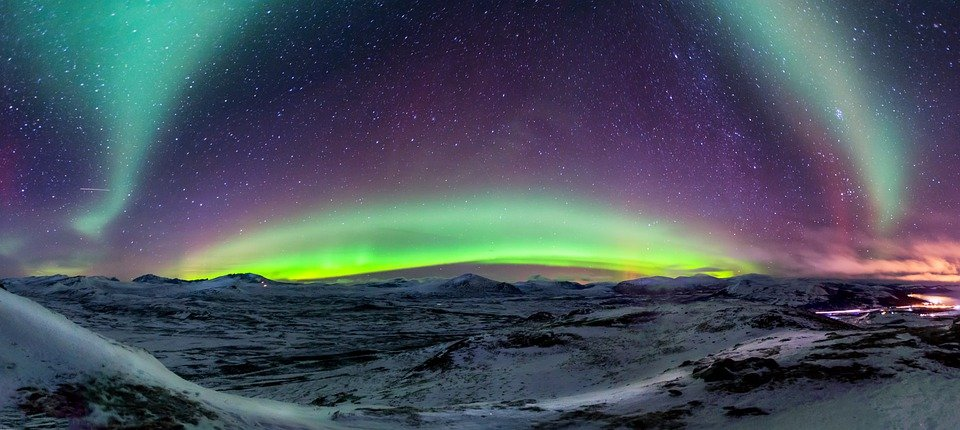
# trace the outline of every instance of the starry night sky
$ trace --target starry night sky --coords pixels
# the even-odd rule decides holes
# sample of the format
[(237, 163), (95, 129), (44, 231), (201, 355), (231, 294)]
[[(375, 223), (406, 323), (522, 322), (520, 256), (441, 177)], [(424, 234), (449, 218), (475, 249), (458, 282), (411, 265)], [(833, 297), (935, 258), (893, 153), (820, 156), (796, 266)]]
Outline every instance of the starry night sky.
[(656, 2), (580, 1), (145, 1), (4, 0), (0, 10), (0, 275), (91, 274), (130, 277), (149, 272), (191, 278), (250, 271), (281, 280), (404, 274), (430, 275), (472, 271), (507, 280), (537, 275), (574, 279), (620, 279), (646, 275), (769, 273), (780, 275), (853, 276), (960, 281), (960, 44), (960, 8), (951, 1), (836, 2), (815, 0), (671, 1)]

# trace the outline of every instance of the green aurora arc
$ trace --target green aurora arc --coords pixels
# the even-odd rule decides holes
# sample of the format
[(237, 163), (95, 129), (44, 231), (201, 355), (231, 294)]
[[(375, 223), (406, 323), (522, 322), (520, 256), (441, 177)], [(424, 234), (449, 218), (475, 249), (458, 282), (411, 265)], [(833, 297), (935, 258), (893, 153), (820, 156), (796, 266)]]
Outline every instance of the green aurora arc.
[(860, 70), (845, 41), (836, 36), (822, 15), (800, 10), (807, 2), (780, 0), (717, 0), (713, 2), (725, 22), (729, 22), (737, 35), (748, 43), (740, 48), (742, 57), (750, 59), (758, 57), (763, 69), (777, 72), (763, 74), (770, 80), (781, 82), (813, 106), (821, 121), (834, 127), (841, 150), (854, 161), (875, 210), (875, 225), (883, 232), (903, 214), (902, 202), (905, 191), (905, 144), (889, 114), (880, 110), (882, 104), (870, 99), (870, 78)]
[(23, 1), (19, 8), (28, 11), (13, 18), (36, 53), (36, 62), (53, 76), (64, 70), (71, 71), (69, 78), (49, 84), (54, 93), (75, 95), (88, 113), (102, 121), (105, 136), (100, 149), (107, 157), (101, 179), (110, 192), (98, 193), (100, 199), (73, 216), (72, 225), (78, 232), (93, 237), (100, 236), (104, 227), (123, 211), (138, 186), (142, 169), (150, 148), (156, 142), (158, 130), (196, 69), (228, 40), (227, 34), (237, 32), (240, 21), (257, 3), (247, 1), (185, 0), (151, 1), (139, 0), (100, 0), (94, 1), (52, 0), (39, 3)]
[(437, 201), (409, 199), (399, 204), (364, 205), (340, 210), (320, 210), (298, 219), (283, 221), (275, 226), (259, 228), (190, 253), (167, 272), (186, 278), (210, 277), (247, 270), (275, 279), (299, 280), (318, 279), (460, 263), (483, 264), (514, 264), (601, 269), (618, 272), (624, 277), (640, 275), (678, 275), (700, 273), (725, 276), (758, 271), (757, 266), (733, 257), (732, 246), (720, 237), (671, 223), (663, 223), (610, 209), (608, 205), (592, 202), (514, 195), (494, 197), (470, 197)]

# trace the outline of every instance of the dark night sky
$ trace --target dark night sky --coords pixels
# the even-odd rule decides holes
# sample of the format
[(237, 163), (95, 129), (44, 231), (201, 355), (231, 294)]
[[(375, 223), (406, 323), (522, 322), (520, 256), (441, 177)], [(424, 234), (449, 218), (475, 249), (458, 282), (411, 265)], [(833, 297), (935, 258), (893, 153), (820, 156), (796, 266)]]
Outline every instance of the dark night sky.
[(960, 237), (954, 221), (960, 210), (960, 78), (960, 8), (952, 2), (709, 1), (631, 2), (503, 2), (112, 1), (94, 2), (9, 0), (0, 5), (0, 275), (80, 273), (132, 276), (148, 272), (194, 278), (247, 270), (282, 279), (323, 278), (415, 269), (421, 274), (452, 265), (510, 279), (537, 274), (582, 279), (614, 279), (644, 275), (765, 273), (960, 280)]

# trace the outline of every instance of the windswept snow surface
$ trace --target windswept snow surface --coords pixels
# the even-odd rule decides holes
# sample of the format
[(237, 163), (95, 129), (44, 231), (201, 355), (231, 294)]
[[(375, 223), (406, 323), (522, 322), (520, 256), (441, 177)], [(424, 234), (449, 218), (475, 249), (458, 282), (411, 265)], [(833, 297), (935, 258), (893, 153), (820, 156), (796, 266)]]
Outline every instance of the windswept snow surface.
[[(960, 327), (955, 325), (956, 310), (939, 308), (927, 312), (917, 297), (952, 296), (953, 289), (884, 283), (746, 276), (722, 280), (705, 276), (643, 279), (616, 284), (581, 284), (540, 280), (509, 284), (468, 274), (453, 279), (395, 280), (350, 285), (277, 283), (249, 273), (202, 281), (185, 281), (146, 275), (131, 283), (103, 277), (38, 277), (2, 280), (7, 290), (0, 292), (0, 427), (35, 428), (148, 426), (154, 428), (504, 428), (665, 428), (822, 427), (827, 428), (942, 427), (959, 419)], [(830, 319), (815, 312), (866, 309)]]

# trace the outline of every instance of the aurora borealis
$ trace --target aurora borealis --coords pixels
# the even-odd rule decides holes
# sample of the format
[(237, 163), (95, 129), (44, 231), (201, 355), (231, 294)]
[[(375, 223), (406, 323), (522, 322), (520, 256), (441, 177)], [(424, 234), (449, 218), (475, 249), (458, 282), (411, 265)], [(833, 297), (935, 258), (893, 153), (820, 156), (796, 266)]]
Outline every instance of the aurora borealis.
[(145, 273), (192, 278), (243, 271), (292, 280), (393, 274), (453, 265), (491, 276), (555, 276), (610, 279), (655, 275), (764, 273), (794, 275), (960, 280), (960, 189), (960, 78), (960, 9), (949, 2), (830, 2), (821, 0), (612, 2), (376, 2), (135, 0), (94, 2), (17, 0), (0, 3), (0, 276), (59, 273), (133, 277)]
[(782, 81), (787, 90), (795, 93), (808, 110), (816, 112), (815, 116), (824, 127), (830, 128), (838, 146), (845, 151), (854, 165), (873, 207), (877, 224), (882, 227), (895, 220), (900, 214), (901, 196), (904, 187), (902, 171), (906, 162), (903, 153), (904, 142), (899, 137), (887, 107), (881, 100), (869, 100), (867, 88), (871, 77), (861, 75), (857, 59), (842, 40), (837, 40), (828, 26), (830, 22), (788, 2), (749, 0), (715, 2), (727, 19), (734, 22), (730, 25), (746, 42), (740, 55), (752, 59), (754, 53), (768, 64), (758, 70), (773, 69), (774, 80)]
[[(449, 199), (435, 201), (412, 199), (412, 203), (346, 208), (338, 212), (322, 211), (299, 220), (285, 220), (279, 224), (187, 256), (174, 272), (201, 276), (246, 270), (280, 279), (315, 279), (468, 262), (487, 264), (517, 264), (606, 269), (627, 277), (647, 273), (678, 273), (705, 272), (721, 276), (750, 271), (750, 265), (725, 257), (724, 244), (703, 233), (682, 232), (674, 226), (657, 225), (640, 217), (614, 213), (599, 205), (586, 205), (580, 202), (567, 203), (532, 195), (485, 197), (465, 200)], [(235, 266), (225, 267), (224, 262), (238, 262)]]
[(156, 132), (166, 119), (168, 106), (183, 86), (191, 80), (190, 74), (205, 61), (213, 47), (224, 43), (222, 34), (239, 25), (237, 17), (253, 4), (237, 6), (222, 2), (144, 2), (137, 6), (121, 0), (93, 3), (61, 0), (38, 3), (25, 2), (12, 5), (20, 11), (12, 20), (32, 56), (31, 61), (51, 78), (51, 93), (76, 93), (81, 105), (74, 108), (92, 111), (84, 114), (100, 125), (104, 132), (94, 145), (106, 160), (102, 172), (91, 178), (104, 194), (101, 199), (80, 210), (73, 223), (75, 230), (88, 236), (98, 236), (103, 228), (125, 209), (126, 202), (139, 187), (140, 170), (156, 138)]

